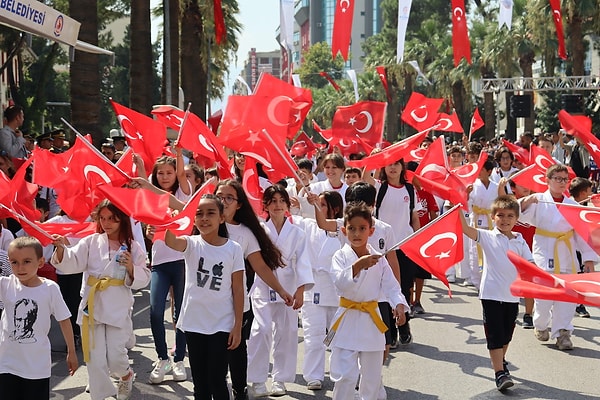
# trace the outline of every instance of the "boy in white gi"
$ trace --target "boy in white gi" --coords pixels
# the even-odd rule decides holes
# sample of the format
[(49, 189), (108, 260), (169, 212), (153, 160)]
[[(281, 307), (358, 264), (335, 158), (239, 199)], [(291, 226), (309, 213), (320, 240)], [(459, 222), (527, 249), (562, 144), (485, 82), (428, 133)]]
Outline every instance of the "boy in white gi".
[[(537, 227), (533, 242), (533, 255), (536, 265), (548, 272), (556, 274), (567, 273), (577, 273), (578, 267), (576, 256), (576, 249), (581, 252), (585, 272), (594, 272), (594, 263), (599, 259), (590, 247), (573, 229), (559, 211), (554, 203), (560, 203), (577, 204), (573, 199), (564, 196), (569, 180), (567, 167), (561, 164), (556, 164), (548, 168), (546, 175), (548, 188), (546, 192), (533, 194), (519, 200), (521, 207), (521, 221)], [(535, 337), (541, 341), (547, 341), (551, 338), (557, 338), (556, 346), (561, 350), (570, 350), (574, 347), (570, 338), (574, 328), (572, 322), (576, 306), (574, 303), (536, 299), (533, 320)]]
[(363, 203), (351, 203), (345, 211), (342, 233), (348, 237), (348, 243), (334, 255), (332, 269), (335, 286), (341, 298), (340, 305), (329, 334), (327, 340), (333, 336), (331, 344), (330, 377), (335, 382), (333, 400), (345, 400), (354, 398), (354, 389), (360, 373), (359, 395), (361, 400), (376, 400), (380, 389), (382, 364), (385, 346), (384, 332), (388, 329), (381, 317), (378, 307), (378, 300), (383, 294), (392, 306), (397, 325), (402, 325), (406, 321), (405, 313), (409, 307), (387, 261), (367, 243), (374, 230), (370, 209)]
[(487, 346), (495, 374), (496, 386), (498, 390), (502, 391), (514, 385), (507, 367), (505, 356), (514, 331), (516, 318), (518, 314), (519, 298), (512, 295), (510, 291), (510, 286), (517, 276), (517, 270), (508, 258), (507, 251), (512, 251), (528, 261), (532, 261), (533, 257), (526, 242), (520, 234), (512, 231), (517, 221), (519, 213), (519, 203), (511, 196), (501, 196), (494, 200), (490, 207), (492, 221), (495, 226), (492, 230), (486, 228), (478, 229), (468, 225), (461, 212), (462, 227), (464, 234), (478, 243), (482, 250), (483, 271), (479, 295), (483, 309), (483, 320)]

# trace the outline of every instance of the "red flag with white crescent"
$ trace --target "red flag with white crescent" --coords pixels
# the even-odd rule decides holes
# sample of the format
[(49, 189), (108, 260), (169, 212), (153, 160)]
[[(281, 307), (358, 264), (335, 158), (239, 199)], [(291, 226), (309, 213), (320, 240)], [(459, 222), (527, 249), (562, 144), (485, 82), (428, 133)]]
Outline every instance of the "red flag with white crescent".
[(566, 60), (567, 56), (565, 44), (564, 34), (562, 21), (561, 4), (560, 0), (550, 0), (550, 5), (552, 9), (553, 20), (556, 30), (557, 37), (558, 43), (558, 55), (561, 59)]
[[(600, 141), (590, 130), (587, 126), (592, 126), (589, 117), (583, 116), (573, 116), (564, 110), (560, 110), (558, 115), (561, 126), (564, 129), (569, 133), (580, 139), (597, 165), (600, 165)], [(584, 117), (582, 118), (576, 118), (578, 117)]]
[(404, 122), (416, 129), (418, 131), (422, 131), (432, 127), (436, 124), (439, 116), (439, 110), (445, 99), (429, 98), (418, 92), (412, 92), (412, 93), (402, 113), (401, 118)]
[(332, 126), (332, 133), (335, 138), (353, 139), (358, 136), (363, 141), (372, 147), (374, 147), (382, 141), (387, 103), (371, 101), (361, 101), (349, 106), (338, 106), (333, 117)]
[(520, 186), (530, 189), (532, 192), (541, 193), (545, 192), (547, 190), (546, 171), (538, 165), (532, 164), (514, 174), (510, 178), (514, 183)]
[(436, 277), (446, 285), (450, 292), (450, 287), (445, 272), (455, 264), (459, 262), (464, 258), (463, 245), (463, 234), (460, 228), (461, 226), (460, 217), (458, 213), (463, 211), (456, 207), (440, 216), (417, 231), (412, 235), (403, 243), (399, 247), (409, 258)]
[(587, 242), (590, 247), (600, 255), (600, 209), (593, 207), (579, 205), (560, 203), (555, 204), (562, 215), (569, 223), (580, 237)]
[(471, 141), (472, 134), (484, 126), (484, 122), (480, 115), (479, 110), (477, 107), (474, 112), (473, 116), (471, 120), (469, 132), (468, 141)]
[(451, 171), (452, 174), (462, 181), (465, 186), (473, 184), (478, 177), (482, 169), (484, 164), (488, 158), (488, 152), (481, 152), (478, 161), (473, 163), (468, 163), (452, 170)]
[(508, 148), (513, 154), (518, 161), (525, 165), (530, 165), (530, 155), (528, 150), (522, 147), (512, 143), (502, 138), (502, 145)]
[(390, 96), (389, 89), (387, 79), (387, 72), (385, 66), (377, 66), (376, 69), (383, 86), (386, 93), (386, 97), (389, 102)]
[(260, 216), (266, 214), (262, 204), (263, 190), (259, 183), (259, 177), (256, 168), (256, 160), (250, 157), (246, 157), (243, 174), (242, 185), (250, 203), (255, 213)]
[(332, 37), (332, 54), (334, 59), (335, 59), (339, 51), (346, 62), (348, 59), (351, 35), (355, 0), (336, 0)]
[(464, 135), (464, 130), (456, 112), (452, 113), (453, 114), (440, 113), (434, 129), (438, 131), (450, 132), (463, 133)]
[(540, 268), (534, 264), (524, 259), (512, 251), (508, 251), (507, 255), (516, 268), (519, 276), (511, 285), (511, 293), (515, 296), (519, 297), (568, 302), (593, 306), (600, 306), (600, 272), (594, 272), (582, 274), (552, 274)]
[(469, 64), (471, 64), (471, 55), (470, 44), (468, 35), (467, 16), (465, 10), (465, 4), (464, 0), (452, 0), (452, 25), (453, 23), (452, 32), (452, 42), (454, 58), (454, 64), (456, 68), (463, 57), (464, 57)]

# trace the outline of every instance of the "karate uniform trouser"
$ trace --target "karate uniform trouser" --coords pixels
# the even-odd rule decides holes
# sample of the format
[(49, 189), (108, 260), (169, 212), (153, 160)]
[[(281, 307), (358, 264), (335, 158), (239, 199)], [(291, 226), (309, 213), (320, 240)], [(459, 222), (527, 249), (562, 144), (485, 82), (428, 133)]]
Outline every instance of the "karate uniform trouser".
[[(90, 360), (87, 364), (90, 394), (92, 400), (102, 400), (112, 396), (116, 396), (117, 392), (116, 388), (110, 376), (112, 374), (119, 377), (127, 375), (129, 367), (129, 362), (126, 344), (129, 340), (132, 333), (132, 323), (129, 319), (127, 327), (116, 327), (104, 324), (96, 324), (90, 328)], [(91, 329), (94, 329), (94, 336), (92, 336)]]
[(380, 389), (382, 368), (383, 351), (362, 351), (350, 350), (334, 347), (332, 350), (330, 361), (330, 376), (332, 381), (335, 382), (333, 393), (333, 400), (345, 400), (354, 399), (355, 387), (360, 373), (359, 393), (361, 400), (376, 400)]
[(544, 330), (551, 326), (551, 338), (553, 339), (559, 336), (559, 329), (565, 329), (572, 333), (574, 328), (572, 322), (574, 315), (575, 309), (577, 305), (574, 303), (535, 299), (533, 322), (535, 328), (539, 330)]
[[(453, 267), (450, 268), (455, 268), (455, 273), (456, 277), (463, 279), (471, 279), (470, 256), (470, 250), (473, 243), (475, 243), (474, 241), (465, 235), (463, 235), (463, 259)], [(445, 275), (447, 275), (451, 272), (448, 270)]]
[(303, 378), (308, 382), (315, 380), (323, 381), (325, 372), (325, 359), (326, 347), (323, 341), (326, 335), (326, 329), (332, 324), (333, 318), (337, 310), (338, 306), (324, 306), (316, 305), (312, 302), (305, 302), (302, 308), (302, 322), (304, 337)]
[(296, 373), (298, 338), (298, 312), (282, 303), (271, 303), (258, 299), (252, 299), (252, 304), (254, 315), (254, 319), (248, 343), (248, 381), (252, 383), (265, 383), (268, 377), (269, 359), (272, 347), (273, 353), (272, 380), (280, 382), (294, 382)]
[(481, 281), (482, 271), (480, 267), (479, 255), (478, 254), (477, 243), (469, 238), (469, 245), (470, 243), (469, 252), (469, 272), (468, 272), (471, 283), (478, 289), (479, 289)]

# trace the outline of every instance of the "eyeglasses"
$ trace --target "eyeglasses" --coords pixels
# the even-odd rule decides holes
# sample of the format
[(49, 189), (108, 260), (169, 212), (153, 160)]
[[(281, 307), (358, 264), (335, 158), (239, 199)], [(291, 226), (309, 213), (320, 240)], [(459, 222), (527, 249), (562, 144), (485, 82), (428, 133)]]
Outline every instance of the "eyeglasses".
[(549, 178), (551, 179), (558, 183), (566, 183), (570, 180), (569, 179), (568, 177), (561, 177), (556, 176)]
[(224, 196), (217, 195), (216, 197), (220, 199), (223, 203), (228, 204), (232, 204), (235, 200), (237, 203), (238, 199), (230, 195)]

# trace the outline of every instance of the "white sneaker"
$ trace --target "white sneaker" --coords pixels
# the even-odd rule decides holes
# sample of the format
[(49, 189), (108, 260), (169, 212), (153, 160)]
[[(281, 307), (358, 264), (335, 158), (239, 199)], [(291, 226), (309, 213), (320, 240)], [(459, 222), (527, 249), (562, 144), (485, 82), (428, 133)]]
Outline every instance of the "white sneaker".
[(382, 380), (380, 387), (379, 392), (377, 396), (377, 400), (387, 400), (387, 394)]
[(150, 375), (149, 382), (152, 384), (158, 384), (164, 381), (165, 374), (170, 373), (173, 368), (170, 360), (164, 360), (160, 359), (154, 363), (154, 368)]
[(129, 374), (129, 379), (127, 380), (119, 379), (117, 387), (117, 400), (126, 400), (130, 397), (135, 377), (133, 370), (129, 368), (130, 373)]
[(446, 275), (446, 276), (449, 283), (455, 283), (456, 281), (456, 275), (454, 274), (450, 274)]
[(276, 397), (284, 396), (287, 393), (285, 385), (283, 382), (274, 381), (272, 385), (271, 394), (271, 396)]
[(172, 367), (173, 380), (178, 382), (180, 381), (184, 381), (187, 379), (187, 375), (186, 368), (185, 369), (184, 361), (180, 361), (175, 363)]
[(322, 388), (322, 382), (319, 380), (313, 380), (309, 382), (308, 381), (307, 388), (309, 390), (321, 390)]
[(266, 397), (270, 395), (270, 391), (267, 388), (266, 384), (264, 382), (262, 383), (252, 383), (252, 388), (254, 395), (254, 397)]

